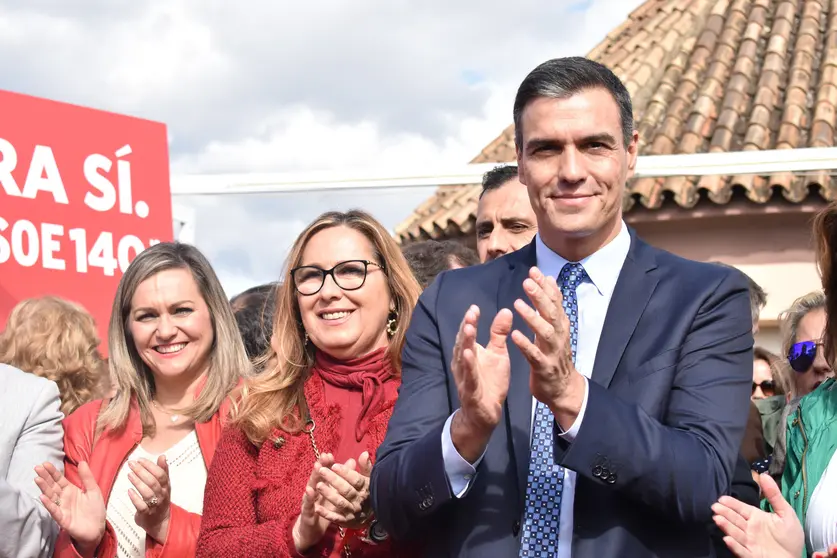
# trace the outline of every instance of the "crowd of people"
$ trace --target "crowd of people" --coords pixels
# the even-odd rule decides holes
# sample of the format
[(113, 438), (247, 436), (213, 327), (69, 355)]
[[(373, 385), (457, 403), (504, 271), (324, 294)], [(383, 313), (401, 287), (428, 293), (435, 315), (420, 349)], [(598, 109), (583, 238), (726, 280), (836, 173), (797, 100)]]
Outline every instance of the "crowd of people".
[(813, 229), (824, 290), (804, 295), (781, 315), (782, 355), (753, 346), (767, 294), (745, 274), (720, 262), (691, 262), (647, 245), (622, 220), (622, 198), (638, 154), (630, 98), (623, 84), (605, 67), (583, 58), (561, 58), (542, 63), (523, 80), (514, 103), (518, 162), (486, 173), (477, 209), (475, 251), (464, 242), (427, 240), (401, 247), (378, 221), (364, 211), (323, 212), (294, 241), (282, 277), (228, 299), (209, 261), (192, 245), (162, 242), (139, 253), (121, 278), (113, 300), (105, 359), (92, 317), (79, 305), (51, 296), (23, 301), (11, 312), (0, 340), (0, 557), (378, 557), (420, 556), (541, 557), (836, 557), (837, 548), (837, 389), (833, 373), (837, 336), (837, 205), (823, 209)]

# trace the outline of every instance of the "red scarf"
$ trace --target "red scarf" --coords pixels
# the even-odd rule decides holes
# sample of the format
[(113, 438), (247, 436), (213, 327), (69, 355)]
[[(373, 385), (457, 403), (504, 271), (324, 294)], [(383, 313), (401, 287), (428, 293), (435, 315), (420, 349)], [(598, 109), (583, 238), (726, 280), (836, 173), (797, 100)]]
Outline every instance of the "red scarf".
[(346, 389), (362, 389), (362, 409), (357, 421), (355, 429), (356, 438), (359, 443), (366, 433), (371, 419), (379, 412), (385, 398), (382, 386), (385, 381), (393, 376), (393, 370), (391, 362), (386, 352), (387, 348), (382, 348), (364, 356), (346, 361), (337, 361), (323, 351), (316, 351), (314, 369), (325, 381), (335, 386)]

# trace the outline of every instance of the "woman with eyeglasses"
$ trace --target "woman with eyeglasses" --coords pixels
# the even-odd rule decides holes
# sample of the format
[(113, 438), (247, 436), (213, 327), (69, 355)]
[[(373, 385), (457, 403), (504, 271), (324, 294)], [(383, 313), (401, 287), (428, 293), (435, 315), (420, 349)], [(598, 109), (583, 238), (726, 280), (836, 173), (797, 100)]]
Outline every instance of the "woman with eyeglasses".
[(362, 211), (324, 213), (305, 229), (294, 243), (274, 316), (273, 334), (263, 373), (247, 382), (231, 425), (222, 438), (209, 472), (197, 555), (208, 557), (325, 556), (379, 557), (408, 555), (405, 549), (396, 546), (373, 517), (369, 499), (369, 477), (376, 450), (383, 441), (400, 382), (400, 356), (406, 329), (421, 289), (395, 241), (381, 224)]
[(796, 301), (782, 322), (788, 364), (794, 375), (794, 390), (797, 397), (788, 404), (784, 425), (786, 454), (781, 475), (781, 487), (766, 473), (758, 478), (765, 500), (762, 511), (730, 497), (723, 497), (713, 506), (714, 520), (726, 535), (725, 542), (738, 557), (763, 556), (779, 558), (820, 557), (837, 558), (837, 425), (837, 388), (830, 364), (834, 362), (837, 343), (837, 275), (834, 256), (837, 251), (837, 205), (832, 205), (817, 216), (814, 228), (817, 245), (817, 260), (825, 293), (812, 293)]

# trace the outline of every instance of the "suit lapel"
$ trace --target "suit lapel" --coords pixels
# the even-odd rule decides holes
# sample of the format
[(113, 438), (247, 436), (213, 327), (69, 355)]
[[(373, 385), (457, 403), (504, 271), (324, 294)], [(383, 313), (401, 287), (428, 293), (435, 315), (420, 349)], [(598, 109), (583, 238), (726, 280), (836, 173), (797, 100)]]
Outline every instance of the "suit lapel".
[[(507, 435), (512, 442), (519, 489), (519, 503), (524, 505), (529, 464), (532, 397), (529, 384), (530, 368), (528, 362), (509, 337), (508, 342), (511, 371), (510, 385), (505, 407), (508, 418), (507, 425)], [(536, 254), (534, 240), (529, 246), (506, 257), (509, 263), (509, 273), (503, 274), (499, 284), (497, 309), (508, 308), (513, 312), (513, 328), (518, 330), (532, 340), (533, 335), (529, 327), (514, 309), (514, 301), (519, 298), (527, 300), (522, 284), (528, 275), (529, 269), (536, 264)]]
[(596, 354), (592, 376), (592, 380), (606, 388), (609, 387), (622, 356), (649, 301), (658, 283), (658, 276), (650, 272), (657, 267), (653, 249), (637, 237), (635, 232), (631, 230), (632, 241), (630, 249), (619, 276), (609, 305)]

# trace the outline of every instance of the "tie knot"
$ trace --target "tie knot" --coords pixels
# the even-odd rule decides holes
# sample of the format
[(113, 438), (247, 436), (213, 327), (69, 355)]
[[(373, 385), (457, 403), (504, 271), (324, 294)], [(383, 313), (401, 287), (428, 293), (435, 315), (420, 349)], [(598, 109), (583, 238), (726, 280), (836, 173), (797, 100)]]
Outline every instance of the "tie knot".
[(560, 286), (564, 289), (569, 288), (574, 290), (586, 278), (586, 272), (580, 263), (566, 263), (562, 269), (559, 276), (560, 280)]

